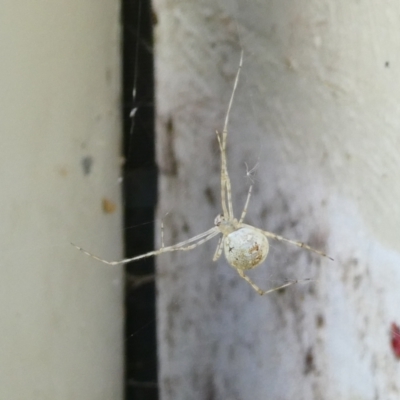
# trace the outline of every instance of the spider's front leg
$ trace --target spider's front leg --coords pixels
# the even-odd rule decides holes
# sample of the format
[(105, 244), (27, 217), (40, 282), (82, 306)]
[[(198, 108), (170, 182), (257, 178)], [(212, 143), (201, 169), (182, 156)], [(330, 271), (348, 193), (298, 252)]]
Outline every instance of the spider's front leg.
[(218, 243), (215, 253), (213, 257), (213, 260), (214, 262), (218, 260), (220, 257), (222, 253), (223, 249), (223, 240), (224, 238), (225, 237), (221, 236)]
[(221, 160), (221, 195), (222, 209), (224, 217), (231, 219), (234, 218), (232, 202), (232, 197), (231, 184), (228, 172), (227, 165), (226, 149), (227, 145), (228, 126), (230, 114), (232, 107), (233, 101), (239, 80), (240, 72), (242, 67), (243, 61), (243, 50), (241, 53), (239, 65), (236, 76), (233, 88), (229, 102), (223, 128), (222, 133), (216, 132), (219, 145)]

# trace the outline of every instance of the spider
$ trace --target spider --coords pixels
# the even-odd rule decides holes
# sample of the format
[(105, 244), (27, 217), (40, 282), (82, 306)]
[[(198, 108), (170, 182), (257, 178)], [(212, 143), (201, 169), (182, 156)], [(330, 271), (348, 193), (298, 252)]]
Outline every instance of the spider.
[(108, 261), (100, 258), (75, 245), (75, 247), (90, 257), (109, 265), (115, 265), (124, 264), (144, 258), (158, 255), (167, 252), (191, 250), (217, 236), (221, 235), (212, 261), (218, 260), (223, 252), (229, 264), (236, 270), (240, 277), (247, 281), (259, 295), (264, 295), (300, 282), (296, 280), (287, 282), (280, 286), (267, 290), (261, 290), (244, 272), (254, 268), (266, 260), (269, 250), (268, 238), (287, 242), (333, 260), (323, 252), (316, 250), (301, 242), (290, 240), (279, 235), (254, 227), (243, 222), (247, 212), (253, 186), (252, 183), (249, 188), (244, 208), (239, 219), (235, 218), (233, 211), (231, 183), (227, 168), (226, 145), (227, 141), (229, 117), (243, 62), (243, 51), (242, 51), (225, 119), (222, 133), (216, 131), (221, 158), (221, 193), (222, 213), (216, 217), (212, 228), (191, 238), (171, 246), (164, 247), (163, 232), (161, 236), (161, 248), (138, 256), (118, 261)]

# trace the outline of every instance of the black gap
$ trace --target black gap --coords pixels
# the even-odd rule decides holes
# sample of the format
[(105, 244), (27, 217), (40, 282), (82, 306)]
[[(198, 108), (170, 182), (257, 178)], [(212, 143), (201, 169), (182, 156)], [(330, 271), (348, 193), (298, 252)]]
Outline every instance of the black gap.
[[(124, 135), (124, 157), (125, 241), (126, 257), (132, 257), (152, 250), (154, 241), (154, 227), (157, 179), (155, 158), (154, 109), (154, 80), (152, 30), (153, 21), (150, 0), (122, 0), (123, 47), (123, 113)], [(138, 278), (154, 274), (154, 258), (148, 258), (126, 265), (125, 313), (125, 400), (158, 400), (157, 373), (155, 290), (154, 281), (137, 286)], [(133, 98), (132, 91), (136, 87), (136, 96)], [(131, 115), (136, 108), (135, 116)]]

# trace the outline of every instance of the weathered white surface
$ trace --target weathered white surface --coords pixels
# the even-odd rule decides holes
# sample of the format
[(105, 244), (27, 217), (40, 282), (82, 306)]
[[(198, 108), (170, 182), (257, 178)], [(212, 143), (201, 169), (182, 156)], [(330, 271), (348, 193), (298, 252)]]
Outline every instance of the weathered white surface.
[(400, 394), (400, 364), (391, 352), (389, 336), (391, 322), (400, 322), (400, 184), (400, 35), (400, 6), (397, 2), (299, 1), (188, 1), (156, 0), (155, 6), (159, 21), (156, 32), (158, 131), (158, 158), (162, 175), (160, 181), (160, 216), (165, 216), (166, 244), (186, 239), (211, 227), (215, 216), (219, 211), (219, 156), (214, 130), (221, 128), (239, 58), (240, 47), (238, 33), (245, 53), (244, 69), (234, 105), (228, 141), (228, 166), (232, 175), (236, 215), (240, 213), (247, 189), (245, 162), (251, 167), (258, 163), (255, 189), (247, 222), (324, 249), (336, 259), (330, 262), (289, 246), (273, 243), (266, 263), (251, 275), (262, 288), (273, 287), (287, 278), (314, 278), (316, 283), (292, 286), (284, 292), (260, 298), (222, 259), (216, 266), (211, 261), (216, 243), (212, 242), (189, 252), (164, 255), (158, 258), (159, 284), (159, 309), (160, 376), (163, 399), (398, 399)]
[[(1, 324), (0, 347), (0, 398), (10, 400), (24, 399), (57, 400), (108, 400), (122, 398), (122, 286), (120, 269), (100, 265), (77, 251), (68, 243), (73, 241), (111, 257), (119, 257), (121, 253), (121, 223), (118, 186), (120, 129), (119, 122), (119, 3), (111, 0), (84, 2), (75, 0), (64, 2), (10, 1), (2, 2), (0, 17), (0, 130), (1, 134), (0, 157), (0, 235), (1, 241), (0, 318)], [(118, 206), (114, 213), (107, 214), (102, 211), (102, 198), (107, 198)]]

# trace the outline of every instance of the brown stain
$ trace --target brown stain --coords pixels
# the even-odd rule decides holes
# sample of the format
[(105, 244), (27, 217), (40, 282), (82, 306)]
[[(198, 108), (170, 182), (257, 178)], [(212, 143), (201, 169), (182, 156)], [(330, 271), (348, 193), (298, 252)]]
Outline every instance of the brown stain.
[(65, 178), (66, 177), (69, 175), (69, 171), (68, 171), (67, 167), (63, 166), (59, 166), (57, 170), (58, 174), (63, 177)]
[(126, 164), (126, 160), (127, 161), (125, 157), (121, 155), (118, 160), (119, 166), (122, 167)]
[(259, 252), (259, 246), (256, 242), (252, 248), (250, 248), (249, 253), (252, 254), (256, 252)]
[(211, 188), (209, 186), (204, 190), (204, 194), (209, 204), (213, 206), (216, 204), (216, 199), (214, 194)]
[(297, 71), (299, 67), (297, 61), (292, 58), (289, 56), (285, 56), (283, 60), (284, 65), (286, 66), (288, 70), (293, 71)]
[(151, 22), (153, 26), (156, 26), (157, 25), (159, 20), (158, 17), (158, 16), (155, 10), (153, 8), (151, 11)]
[(256, 258), (254, 259), (253, 266), (258, 266), (261, 261), (262, 257), (261, 254), (258, 254)]
[(111, 214), (115, 212), (117, 207), (116, 203), (106, 198), (103, 198), (102, 201), (102, 209), (105, 214)]
[(325, 319), (324, 319), (323, 315), (320, 314), (316, 316), (316, 324), (317, 328), (321, 328), (320, 329), (324, 327), (325, 323)]
[(251, 268), (253, 268), (258, 265), (261, 261), (262, 257), (262, 253), (258, 244), (256, 242), (253, 247), (249, 249), (248, 253), (252, 256), (251, 261)]
[(312, 348), (309, 348), (307, 352), (306, 353), (304, 360), (304, 374), (306, 374), (306, 375), (314, 371), (315, 369), (315, 362)]

